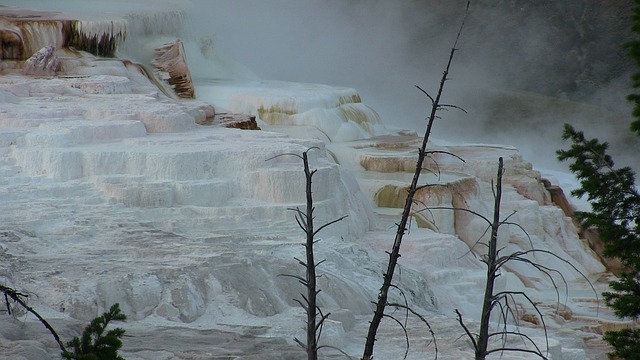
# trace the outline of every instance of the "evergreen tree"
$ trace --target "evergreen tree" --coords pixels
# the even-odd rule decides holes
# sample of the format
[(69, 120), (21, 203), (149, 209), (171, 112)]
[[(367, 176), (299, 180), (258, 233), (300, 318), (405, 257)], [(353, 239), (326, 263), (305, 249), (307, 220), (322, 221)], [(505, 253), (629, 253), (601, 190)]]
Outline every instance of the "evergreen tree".
[[(586, 195), (592, 207), (591, 212), (577, 212), (576, 215), (585, 227), (593, 226), (599, 230), (600, 236), (605, 246), (604, 256), (619, 258), (626, 269), (618, 279), (609, 283), (611, 291), (603, 294), (606, 302), (619, 318), (630, 318), (636, 320), (640, 317), (640, 195), (635, 185), (635, 174), (631, 168), (627, 167), (615, 169), (613, 159), (606, 153), (608, 143), (601, 143), (596, 139), (586, 139), (583, 133), (565, 123), (563, 138), (573, 141), (570, 149), (558, 151), (558, 159), (574, 161), (569, 168), (575, 174), (582, 187), (572, 192), (579, 197)], [(614, 349), (610, 355), (625, 359), (640, 359), (640, 328), (632, 328), (616, 331), (607, 331), (604, 338)]]
[[(587, 140), (582, 132), (576, 130), (566, 123), (562, 138), (572, 140), (571, 149), (558, 151), (558, 159), (563, 160), (571, 160), (570, 170), (575, 174), (582, 186), (572, 193), (580, 197), (586, 195), (592, 207), (591, 212), (578, 212), (577, 216), (584, 226), (592, 226), (598, 229), (601, 239), (605, 245), (604, 256), (619, 258), (625, 269), (618, 279), (609, 283), (612, 291), (603, 293), (606, 302), (619, 318), (629, 318), (637, 321), (640, 316), (640, 195), (635, 184), (635, 174), (631, 168), (627, 167), (615, 169), (613, 160), (607, 153), (607, 143), (601, 143), (596, 139)], [(624, 359), (640, 359), (640, 330), (637, 326), (631, 328), (605, 332), (604, 339), (614, 348), (609, 356)], [(640, 135), (640, 94), (634, 93), (627, 98), (634, 103), (633, 115), (636, 119), (631, 123), (630, 130)], [(640, 66), (640, 40), (635, 40), (626, 44), (629, 55)], [(636, 5), (632, 17), (633, 21), (632, 32), (640, 35), (640, 0), (635, 0)], [(633, 88), (640, 89), (640, 72), (632, 75)]]
[(82, 360), (125, 360), (116, 353), (122, 346), (122, 341), (119, 339), (124, 335), (125, 330), (121, 328), (117, 328), (110, 330), (104, 333), (111, 320), (125, 320), (126, 316), (120, 312), (119, 304), (115, 303), (109, 310), (93, 320), (84, 330), (81, 338), (76, 337), (66, 345), (72, 350), (65, 350), (62, 354), (63, 359)]

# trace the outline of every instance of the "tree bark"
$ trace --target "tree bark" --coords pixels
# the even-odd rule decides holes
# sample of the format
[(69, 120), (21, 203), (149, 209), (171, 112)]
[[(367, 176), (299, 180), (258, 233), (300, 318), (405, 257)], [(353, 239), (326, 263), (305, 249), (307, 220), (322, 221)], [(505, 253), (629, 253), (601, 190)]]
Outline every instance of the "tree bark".
[(422, 170), (428, 142), (437, 111), (442, 108), (440, 100), (449, 71), (459, 38), (468, 12), (469, 2), (459, 31), (450, 53), (446, 67), (441, 79), (437, 95), (434, 99), (421, 89), (432, 101), (432, 107), (427, 126), (419, 152), (414, 175), (410, 186), (408, 192), (403, 211), (401, 220), (398, 226), (391, 253), (389, 253), (389, 260), (387, 269), (383, 276), (383, 284), (379, 292), (378, 298), (374, 315), (369, 327), (362, 359), (365, 360), (372, 360), (377, 331), (384, 315), (384, 311), (387, 305), (388, 299), (388, 294), (391, 287), (395, 269), (400, 255), (400, 250), (403, 237), (407, 229), (407, 224), (409, 220), (414, 196), (418, 186), (418, 181)]
[(496, 261), (498, 256), (497, 243), (498, 231), (500, 224), (500, 207), (502, 187), (503, 163), (503, 158), (499, 157), (499, 162), (496, 187), (493, 218), (491, 234), (489, 242), (489, 248), (486, 261), (487, 263), (487, 278), (483, 302), (483, 307), (481, 317), (480, 331), (478, 337), (475, 360), (484, 360), (487, 354), (489, 335), (489, 328), (492, 309), (494, 302), (493, 296), (494, 290), (494, 285), (497, 274)]
[(316, 328), (317, 312), (316, 297), (317, 293), (316, 286), (316, 266), (314, 258), (314, 252), (313, 248), (314, 242), (313, 209), (312, 184), (312, 177), (315, 172), (310, 170), (308, 162), (308, 154), (304, 151), (303, 156), (304, 169), (306, 181), (306, 241), (305, 245), (306, 255), (306, 272), (308, 308), (307, 311), (307, 338), (306, 343), (308, 360), (317, 360), (317, 347)]

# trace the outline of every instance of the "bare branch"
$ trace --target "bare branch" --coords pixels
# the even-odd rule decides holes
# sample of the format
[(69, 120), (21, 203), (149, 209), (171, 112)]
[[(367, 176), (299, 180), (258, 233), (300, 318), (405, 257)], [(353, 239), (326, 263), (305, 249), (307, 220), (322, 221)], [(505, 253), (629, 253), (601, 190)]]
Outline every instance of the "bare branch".
[(431, 101), (432, 105), (436, 104), (434, 98), (430, 95), (424, 90), (419, 86), (417, 85), (415, 85), (415, 87), (428, 97)]
[[(542, 354), (542, 352), (533, 339), (529, 336), (521, 332), (517, 331), (509, 332), (511, 331), (507, 331), (503, 332), (495, 333), (490, 334), (490, 337), (495, 336), (510, 335), (514, 335), (527, 340), (536, 350), (539, 354)], [(489, 353), (493, 352), (493, 350), (492, 349)], [(507, 349), (504, 347), (500, 349)], [(496, 351), (498, 350), (497, 348)]]
[(279, 154), (274, 156), (267, 159), (265, 159), (265, 161), (269, 161), (274, 159), (277, 158), (285, 156), (294, 156), (299, 158), (302, 159), (302, 156), (298, 154), (292, 153), (286, 153), (282, 154)]
[(502, 224), (500, 225), (512, 225), (518, 227), (526, 236), (529, 242), (532, 249), (534, 248), (533, 242), (530, 236), (526, 230), (520, 225), (516, 223), (508, 222), (504, 221), (500, 223)]
[(279, 274), (276, 276), (286, 277), (290, 277), (299, 280), (299, 282), (306, 286), (306, 279), (305, 279), (301, 277), (296, 275), (286, 274)]
[(406, 345), (404, 354), (403, 359), (407, 358), (410, 345), (408, 334), (405, 326), (398, 320), (394, 317), (387, 314), (383, 314), (385, 315), (383, 316), (391, 319), (397, 323), (402, 329), (404, 333)]
[(536, 304), (535, 303), (525, 292), (519, 291), (504, 291), (501, 293), (506, 293), (515, 295), (519, 295), (525, 298), (533, 307), (536, 312), (539, 316), (542, 323), (542, 327), (544, 332), (546, 345), (547, 349), (549, 348), (549, 342), (546, 324), (543, 315)]
[(351, 360), (355, 359), (342, 350), (336, 347), (328, 345), (322, 345), (317, 348), (319, 350), (323, 348), (327, 348), (338, 351), (339, 352), (346, 357)]
[(463, 158), (455, 154), (448, 151), (438, 150), (431, 150), (426, 152), (427, 155), (434, 154), (445, 154), (454, 157), (463, 162), (466, 162)]
[(28, 296), (19, 292), (14, 289), (0, 285), (0, 291), (4, 292), (5, 299), (7, 306), (7, 311), (10, 312), (10, 307), (6, 298), (8, 297), (17, 303), (26, 310), (35, 316), (40, 322), (51, 334), (54, 338), (60, 348), (62, 352), (66, 352), (65, 346), (57, 333), (47, 320), (43, 318), (40, 314), (31, 307), (27, 305), (23, 298)]
[(306, 224), (303, 218), (297, 217), (299, 216), (294, 216), (294, 218), (296, 221), (298, 225), (302, 230), (306, 232), (307, 230)]
[(412, 314), (420, 319), (427, 327), (428, 328), (433, 340), (435, 351), (435, 359), (437, 359), (438, 350), (437, 346), (437, 342), (435, 337), (435, 333), (432, 328), (428, 321), (425, 318), (410, 307), (409, 306), (396, 303), (388, 303), (389, 306), (399, 307), (405, 309)]
[[(475, 211), (468, 209), (464, 208), (452, 207), (443, 207), (437, 206), (439, 207), (429, 207), (430, 210), (445, 210), (462, 211), (470, 213), (477, 216), (482, 219), (486, 221), (491, 227), (492, 223), (489, 219)], [(424, 209), (419, 211), (417, 212), (420, 212), (426, 210)]]
[(500, 220), (500, 225), (504, 224), (507, 220), (517, 213), (517, 212), (515, 209), (514, 211), (501, 221)]
[(469, 113), (463, 108), (455, 105), (443, 104), (439, 106), (441, 109), (448, 108), (454, 108), (460, 110), (465, 113)]
[(308, 306), (307, 306), (301, 301), (297, 299), (293, 299), (293, 301), (299, 304), (303, 309), (306, 313), (308, 310)]
[(348, 215), (344, 215), (344, 216), (329, 222), (319, 227), (313, 234), (314, 236), (319, 232), (326, 227), (336, 223), (348, 217)]
[(478, 346), (476, 342), (475, 338), (464, 323), (462, 319), (462, 316), (458, 309), (455, 309), (455, 313), (457, 314), (459, 323), (464, 330), (468, 337), (472, 343), (474, 348), (474, 350), (478, 351)]

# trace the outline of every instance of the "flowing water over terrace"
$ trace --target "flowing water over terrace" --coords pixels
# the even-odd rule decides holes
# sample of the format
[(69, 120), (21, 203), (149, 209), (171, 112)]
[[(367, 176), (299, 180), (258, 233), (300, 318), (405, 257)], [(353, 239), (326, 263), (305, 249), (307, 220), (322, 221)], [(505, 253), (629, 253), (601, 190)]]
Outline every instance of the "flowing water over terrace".
[[(259, 80), (210, 80), (213, 76), (195, 78), (197, 101), (168, 99), (131, 63), (61, 49), (63, 67), (55, 77), (29, 77), (10, 72), (0, 78), (0, 186), (2, 257), (2, 278), (8, 284), (39, 292), (37, 303), (67, 338), (77, 334), (78, 326), (118, 301), (130, 320), (124, 326), (135, 338), (124, 340), (126, 358), (145, 359), (215, 356), (237, 359), (299, 358), (293, 339), (301, 334), (303, 313), (294, 300), (300, 291), (297, 282), (278, 275), (299, 273), (300, 233), (289, 209), (305, 202), (301, 165), (296, 157), (282, 155), (319, 147), (309, 155), (316, 170), (313, 191), (318, 222), (326, 222), (347, 214), (347, 219), (323, 230), (317, 249), (323, 259), (320, 306), (332, 314), (322, 339), (357, 357), (385, 263), (420, 141), (414, 132), (390, 130), (353, 88)], [(404, 299), (433, 320), (442, 359), (459, 359), (471, 354), (467, 344), (450, 340), (462, 334), (452, 311), (460, 308), (468, 319), (478, 318), (484, 275), (478, 242), (486, 240), (486, 223), (466, 212), (427, 207), (464, 208), (487, 217), (491, 215), (492, 185), (498, 156), (506, 159), (504, 210), (520, 227), (502, 231), (499, 244), (510, 251), (522, 251), (534, 246), (554, 252), (596, 281), (604, 269), (563, 212), (552, 203), (537, 171), (511, 146), (439, 144), (435, 141), (424, 171), (410, 229), (405, 242), (398, 286), (405, 290)], [(546, 266), (560, 269), (568, 283), (581, 289), (569, 298), (562, 317), (555, 313), (554, 281), (524, 266), (515, 265), (502, 274), (498, 287), (529, 290), (549, 320), (554, 358), (587, 358), (586, 348), (598, 343), (597, 331), (616, 324), (606, 317), (593, 318), (593, 302), (582, 279), (563, 260), (537, 258)], [(143, 0), (124, 6), (114, 17), (83, 20), (75, 31), (96, 39), (115, 39), (115, 53), (132, 51), (132, 43), (164, 41), (186, 22), (183, 10), (161, 6), (151, 13)], [(46, 340), (25, 342), (25, 334), (2, 322), (0, 334), (16, 354), (32, 359), (58, 356)], [(263, 132), (196, 125), (214, 105), (216, 112), (254, 114)], [(403, 332), (392, 324), (383, 324), (379, 358), (396, 358), (402, 355)], [(537, 338), (543, 336), (535, 310), (523, 304), (521, 324)], [(423, 358), (434, 349), (418, 334), (410, 358)], [(48, 40), (50, 33), (44, 30), (33, 42)], [(425, 332), (415, 323), (409, 325), (417, 334)], [(35, 353), (19, 350), (30, 344)], [(394, 301), (404, 301), (401, 294), (394, 294)]]

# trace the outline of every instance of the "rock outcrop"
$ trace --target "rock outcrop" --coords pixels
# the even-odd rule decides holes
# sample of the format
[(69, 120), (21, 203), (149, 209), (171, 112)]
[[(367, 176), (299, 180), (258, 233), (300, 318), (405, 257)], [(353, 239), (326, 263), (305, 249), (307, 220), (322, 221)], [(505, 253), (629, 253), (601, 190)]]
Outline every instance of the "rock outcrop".
[(154, 71), (159, 78), (167, 82), (175, 92), (178, 97), (191, 99), (195, 97), (195, 91), (189, 69), (187, 64), (185, 50), (182, 42), (179, 38), (174, 41), (166, 44), (159, 48), (155, 49), (155, 58), (150, 62), (154, 67)]
[(256, 117), (254, 115), (246, 114), (224, 113), (216, 114), (210, 122), (202, 124), (220, 126), (228, 128), (233, 128), (247, 130), (261, 130), (256, 121)]
[(54, 75), (58, 69), (59, 65), (59, 60), (56, 54), (56, 48), (52, 45), (43, 48), (37, 52), (35, 54), (25, 61), (23, 70), (25, 75), (33, 75), (38, 76), (49, 75)]

